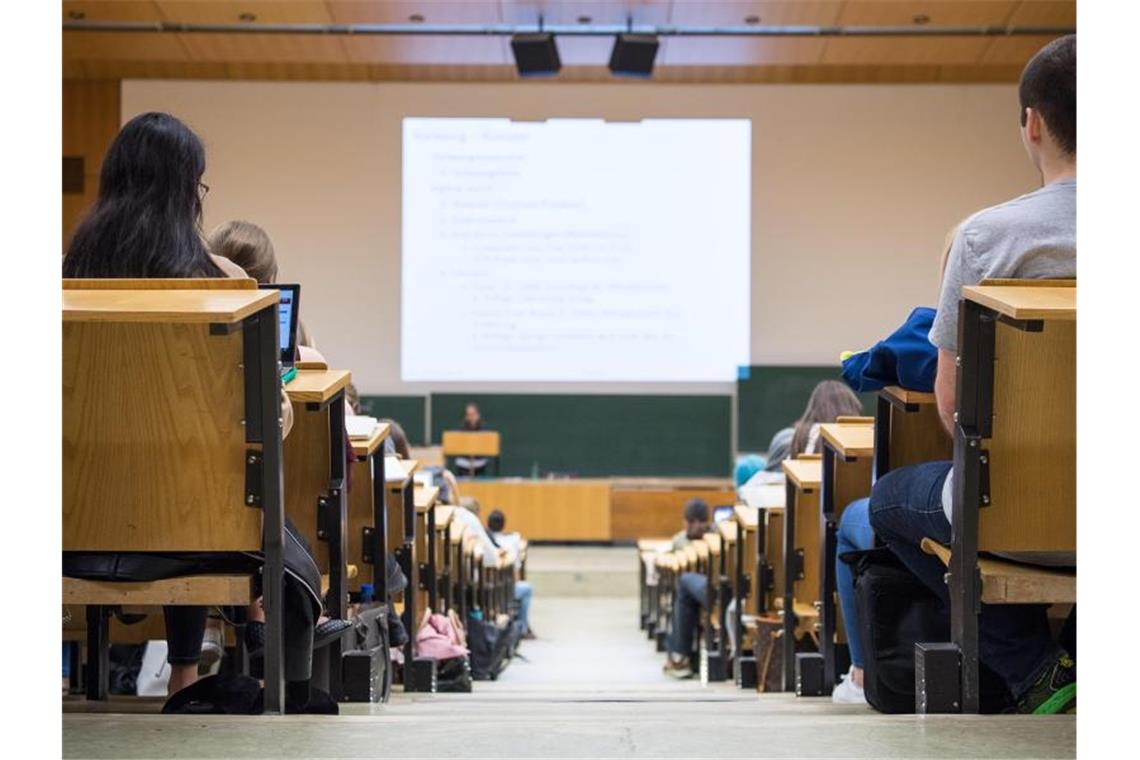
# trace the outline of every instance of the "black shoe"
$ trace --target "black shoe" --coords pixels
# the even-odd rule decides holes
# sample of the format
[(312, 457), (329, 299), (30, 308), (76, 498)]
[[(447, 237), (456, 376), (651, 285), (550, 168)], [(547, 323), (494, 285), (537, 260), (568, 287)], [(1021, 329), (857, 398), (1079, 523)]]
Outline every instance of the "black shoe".
[(1017, 701), (1016, 712), (1026, 714), (1048, 715), (1068, 712), (1076, 707), (1076, 662), (1063, 651), (1053, 663), (1044, 670), (1037, 680)]
[(326, 646), (341, 637), (346, 630), (352, 627), (352, 622), (340, 619), (330, 619), (317, 625), (314, 631), (314, 639), (313, 646), (314, 650)]

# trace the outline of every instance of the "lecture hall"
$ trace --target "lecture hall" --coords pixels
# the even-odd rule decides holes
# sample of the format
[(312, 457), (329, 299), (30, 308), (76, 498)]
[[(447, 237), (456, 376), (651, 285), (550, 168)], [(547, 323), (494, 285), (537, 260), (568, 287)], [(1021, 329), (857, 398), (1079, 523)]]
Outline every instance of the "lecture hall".
[[(60, 751), (70, 758), (598, 757), (607, 758), (797, 757), (1032, 758), (1077, 756), (1077, 502), (1098, 477), (1077, 475), (1077, 0), (66, 0), (44, 13), (44, 59), (61, 51), (62, 259), (47, 261), (44, 324), (62, 381), (62, 403), (38, 423), (62, 510), (41, 551), (63, 565), (42, 582), (61, 597), (61, 650), (46, 636), (36, 682), (61, 661)], [(1102, 611), (1085, 646), (1127, 669), (1130, 628)], [(54, 407), (54, 388), (24, 389), (16, 402)], [(1086, 719), (1114, 679), (1086, 680)], [(1120, 392), (1106, 412), (1127, 428)], [(1103, 605), (1132, 607), (1128, 593), (1112, 592)], [(1083, 429), (1082, 447), (1116, 449)]]

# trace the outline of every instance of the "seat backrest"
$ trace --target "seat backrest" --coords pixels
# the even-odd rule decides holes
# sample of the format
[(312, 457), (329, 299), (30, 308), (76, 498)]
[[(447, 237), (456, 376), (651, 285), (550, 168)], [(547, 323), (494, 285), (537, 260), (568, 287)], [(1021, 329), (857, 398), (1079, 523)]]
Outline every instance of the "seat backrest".
[[(277, 294), (265, 291), (152, 293), (106, 290), (77, 291), (64, 291), (63, 336), (63, 550), (68, 551), (233, 551), (261, 549), (262, 512), (245, 504), (246, 433), (242, 319), (273, 306)], [(219, 325), (236, 325), (238, 329), (215, 329)]]
[(479, 456), (496, 457), (500, 455), (500, 434), (496, 431), (474, 431), (448, 430), (443, 432), (442, 439), (442, 449), (445, 457), (464, 456)]
[[(979, 550), (1018, 552), (1070, 552), (1076, 550), (1076, 333), (1075, 282), (1018, 282), (1013, 286), (1003, 281), (999, 286), (1016, 288), (1016, 292), (968, 288), (966, 298), (986, 302), (1006, 318), (996, 323), (993, 370), (992, 436), (982, 444), (989, 453), (990, 504), (979, 513)], [(1039, 323), (1040, 331), (1022, 329), (1025, 323)]]

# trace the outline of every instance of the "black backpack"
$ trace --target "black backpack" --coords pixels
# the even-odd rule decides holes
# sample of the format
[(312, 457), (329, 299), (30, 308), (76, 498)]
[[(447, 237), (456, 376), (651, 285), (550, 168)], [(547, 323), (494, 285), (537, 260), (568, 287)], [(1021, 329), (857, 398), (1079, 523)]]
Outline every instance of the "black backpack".
[[(864, 692), (869, 704), (882, 713), (913, 713), (915, 709), (915, 643), (950, 641), (950, 610), (884, 546), (867, 551), (842, 555), (842, 559), (853, 565), (857, 607), (864, 651)], [(999, 712), (1008, 705), (1008, 694), (1003, 681), (983, 665), (980, 669), (981, 712)]]
[(508, 663), (511, 651), (512, 638), (509, 627), (500, 627), (493, 622), (469, 615), (467, 626), (467, 639), (470, 656), (471, 674), (475, 681), (486, 680), (495, 680)]

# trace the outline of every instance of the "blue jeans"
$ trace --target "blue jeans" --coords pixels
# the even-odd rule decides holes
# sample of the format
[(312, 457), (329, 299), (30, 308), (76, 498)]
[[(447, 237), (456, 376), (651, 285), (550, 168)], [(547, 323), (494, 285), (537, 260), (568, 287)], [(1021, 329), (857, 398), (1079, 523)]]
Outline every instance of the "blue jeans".
[(519, 610), (517, 620), (520, 633), (526, 633), (529, 629), (529, 611), (533, 594), (533, 587), (528, 581), (522, 580), (517, 580), (514, 586), (514, 595), (516, 600), (519, 604)]
[(672, 628), (668, 648), (670, 653), (688, 657), (693, 652), (694, 636), (700, 620), (700, 610), (707, 605), (707, 576), (697, 573), (687, 572), (682, 574), (678, 581), (673, 602), (673, 611)]
[(838, 595), (852, 664), (856, 667), (863, 668), (864, 660), (855, 596), (852, 567), (838, 557), (849, 552), (872, 549), (874, 545), (874, 535), (869, 518), (869, 498), (861, 498), (849, 504), (842, 513), (838, 527), (837, 536), (836, 578)]
[[(942, 488), (952, 466), (952, 462), (930, 462), (894, 470), (875, 482), (870, 501), (870, 522), (875, 532), (907, 567), (949, 607), (949, 594), (944, 578), (946, 569), (939, 559), (922, 551), (919, 544), (924, 536), (948, 544), (951, 539), (951, 527), (942, 508)], [(1053, 641), (1044, 605), (983, 605), (979, 617), (979, 657), (984, 664), (1003, 678), (1012, 695), (1018, 699), (1030, 687), (1043, 668), (1058, 656), (1059, 648)]]

